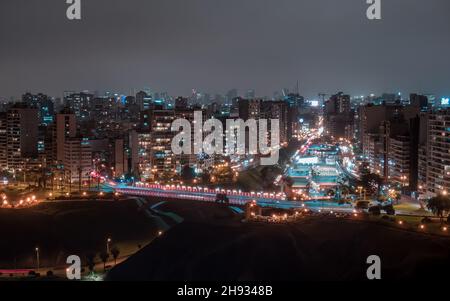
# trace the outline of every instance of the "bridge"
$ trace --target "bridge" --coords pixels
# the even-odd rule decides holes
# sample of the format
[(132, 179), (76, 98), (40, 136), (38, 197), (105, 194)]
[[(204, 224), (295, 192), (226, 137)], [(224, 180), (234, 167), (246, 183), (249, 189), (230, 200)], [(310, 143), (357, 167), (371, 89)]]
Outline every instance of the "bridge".
[(319, 200), (313, 200), (301, 202), (299, 201), (287, 201), (284, 193), (248, 192), (244, 192), (236, 190), (217, 189), (212, 189), (205, 187), (177, 185), (170, 185), (150, 184), (138, 183), (134, 186), (128, 186), (121, 184), (109, 184), (114, 191), (124, 195), (165, 198), (180, 199), (208, 202), (215, 202), (217, 194), (226, 194), (231, 205), (244, 205), (249, 202), (256, 201), (259, 206), (284, 209), (309, 209), (317, 211), (321, 210), (341, 212), (352, 212), (353, 208), (349, 205), (340, 205), (334, 202)]

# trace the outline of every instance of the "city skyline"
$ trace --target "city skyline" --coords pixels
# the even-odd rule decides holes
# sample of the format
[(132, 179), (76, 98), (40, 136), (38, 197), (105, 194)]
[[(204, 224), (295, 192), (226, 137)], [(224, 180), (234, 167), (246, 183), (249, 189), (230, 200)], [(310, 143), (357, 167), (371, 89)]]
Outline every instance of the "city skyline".
[[(322, 294), (310, 285), (315, 281), (359, 281), (349, 290), (326, 290), (354, 296), (353, 287), (363, 288), (364, 294), (380, 291), (379, 280), (433, 282), (448, 280), (450, 258), (450, 0), (84, 0), (0, 0), (0, 283), (64, 281), (154, 281), (142, 291), (152, 296), (159, 290), (170, 296), (261, 296), (300, 295), (306, 289)], [(374, 290), (359, 285), (366, 281), (378, 284)], [(425, 285), (415, 291), (430, 291)], [(399, 287), (398, 292), (413, 291)]]
[(365, 18), (366, 2), (362, 1), (289, 1), (266, 2), (262, 6), (253, 1), (218, 3), (202, 0), (182, 2), (108, 1), (83, 1), (83, 18), (79, 21), (68, 21), (65, 16), (65, 1), (3, 1), (0, 5), (0, 37), (4, 46), (0, 51), (0, 81), (2, 85), (0, 96), (5, 99), (19, 96), (27, 91), (40, 92), (58, 97), (66, 90), (116, 90), (125, 94), (141, 87), (149, 87), (176, 95), (190, 95), (192, 88), (210, 93), (223, 93), (234, 87), (242, 91), (255, 88), (258, 96), (272, 96), (272, 92), (284, 88), (292, 89), (299, 80), (301, 94), (308, 98), (316, 98), (318, 93), (342, 90), (352, 95), (380, 94), (385, 91), (391, 92), (432, 93), (440, 97), (450, 95), (448, 86), (450, 61), (447, 54), (450, 46), (450, 21), (446, 16), (450, 3), (442, 0), (426, 1), (401, 1), (383, 3), (383, 19), (375, 22)]

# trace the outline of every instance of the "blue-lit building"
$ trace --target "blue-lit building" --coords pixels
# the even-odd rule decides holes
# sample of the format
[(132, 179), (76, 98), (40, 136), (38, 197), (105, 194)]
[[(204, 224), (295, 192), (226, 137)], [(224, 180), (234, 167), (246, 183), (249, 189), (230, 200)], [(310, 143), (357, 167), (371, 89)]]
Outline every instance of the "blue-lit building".
[(38, 115), (40, 124), (47, 125), (51, 124), (55, 120), (53, 119), (54, 113), (54, 102), (51, 98), (44, 94), (40, 93), (35, 95), (30, 93), (25, 93), (27, 94), (22, 95), (22, 102), (26, 103), (30, 108), (34, 108), (38, 109)]

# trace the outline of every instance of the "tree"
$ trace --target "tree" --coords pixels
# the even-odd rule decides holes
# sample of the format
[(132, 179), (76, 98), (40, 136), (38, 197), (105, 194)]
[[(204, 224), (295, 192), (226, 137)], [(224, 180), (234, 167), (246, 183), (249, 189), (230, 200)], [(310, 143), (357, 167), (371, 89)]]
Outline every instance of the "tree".
[(395, 215), (395, 211), (394, 207), (390, 204), (382, 207), (388, 215)]
[(90, 273), (93, 273), (95, 265), (95, 260), (96, 254), (92, 252), (91, 252), (86, 255), (86, 257), (88, 266)]
[(107, 262), (109, 258), (109, 254), (105, 251), (104, 251), (100, 253), (100, 257), (104, 265), (104, 271), (106, 271), (106, 262)]
[(202, 173), (204, 174), (201, 175), (201, 179), (202, 183), (206, 184), (210, 184), (210, 170), (207, 171)]
[(283, 176), (281, 179), (280, 183), (282, 186), (283, 192), (285, 192), (287, 196), (291, 199), (294, 198), (294, 193), (293, 195), (292, 187), (294, 184), (294, 180), (289, 176)]
[(450, 198), (446, 196), (441, 195), (437, 195), (439, 196), (434, 197), (429, 200), (428, 199), (427, 208), (432, 211), (434, 215), (438, 216), (440, 219), (442, 223), (444, 216), (445, 213), (450, 211)]
[(264, 166), (260, 171), (260, 175), (262, 182), (264, 188), (272, 190), (274, 188), (275, 188), (273, 184), (275, 180), (282, 172), (279, 167), (273, 166)]
[(182, 168), (181, 173), (181, 178), (184, 182), (188, 183), (192, 183), (192, 182), (195, 177), (195, 170), (187, 164)]
[(111, 250), (111, 253), (114, 259), (114, 263), (116, 266), (117, 262), (117, 258), (119, 257), (120, 252), (119, 248), (115, 246), (115, 248), (114, 246)]
[(381, 214), (381, 210), (380, 206), (376, 205), (378, 206), (373, 206), (368, 209), (368, 212), (374, 215), (379, 215)]
[(336, 193), (333, 189), (329, 189), (326, 193), (326, 195), (330, 197), (334, 197), (336, 194)]
[(371, 173), (366, 173), (361, 175), (361, 179), (360, 181), (362, 186), (368, 190), (368, 191), (375, 192), (375, 191), (379, 193), (381, 186), (383, 182), (382, 178), (379, 175)]
[(394, 201), (395, 199), (396, 204), (398, 204), (401, 199), (401, 194), (399, 192), (395, 191), (391, 194), (393, 195), (391, 196)]
[(370, 174), (370, 170), (369, 163), (366, 161), (365, 161), (361, 163), (358, 168), (358, 174), (362, 177), (366, 175)]

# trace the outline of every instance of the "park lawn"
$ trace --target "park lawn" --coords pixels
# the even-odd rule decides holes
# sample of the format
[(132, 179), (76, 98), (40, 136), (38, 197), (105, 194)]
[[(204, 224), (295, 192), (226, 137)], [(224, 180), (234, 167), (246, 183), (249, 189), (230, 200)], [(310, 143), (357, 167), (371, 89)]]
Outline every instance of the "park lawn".
[[(377, 216), (369, 215), (368, 218), (370, 221), (375, 222), (382, 224), (386, 226), (418, 232), (422, 233), (426, 233), (438, 235), (449, 236), (449, 230), (443, 232), (443, 228), (440, 223), (435, 221), (431, 223), (425, 224), (423, 229), (419, 228), (422, 224), (423, 216), (399, 215), (384, 220), (383, 215)], [(402, 224), (398, 223), (402, 220)]]
[(394, 209), (398, 211), (410, 212), (410, 213), (426, 215), (431, 215), (427, 210), (420, 208), (420, 206), (416, 204), (406, 203), (400, 203), (402, 204), (394, 205)]
[(75, 201), (43, 203), (33, 207), (22, 209), (0, 209), (0, 234), (2, 238), (0, 242), (0, 268), (35, 268), (35, 247), (39, 246), (41, 267), (51, 267), (64, 265), (68, 255), (79, 255), (83, 262), (88, 252), (98, 254), (106, 249), (106, 240), (109, 236), (112, 240), (110, 247), (119, 247), (120, 257), (132, 254), (148, 243), (157, 235), (158, 231), (156, 224), (140, 212), (134, 200), (124, 200), (119, 202), (99, 201)]

